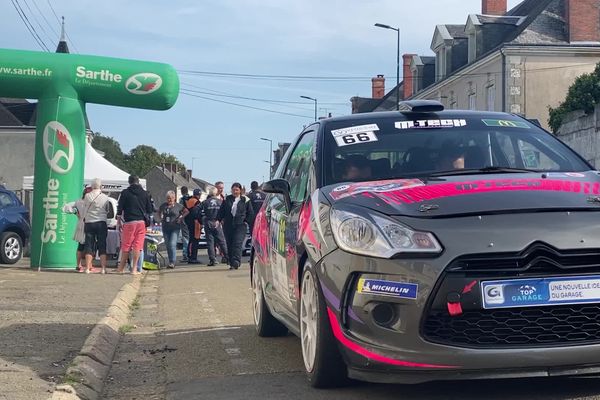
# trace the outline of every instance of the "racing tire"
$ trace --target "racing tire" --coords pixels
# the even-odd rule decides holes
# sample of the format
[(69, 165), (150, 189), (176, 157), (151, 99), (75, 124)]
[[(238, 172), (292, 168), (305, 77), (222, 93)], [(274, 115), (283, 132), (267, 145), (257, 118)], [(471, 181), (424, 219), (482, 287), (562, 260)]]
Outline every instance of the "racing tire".
[(257, 334), (261, 337), (278, 337), (287, 335), (288, 331), (288, 328), (275, 318), (271, 313), (265, 301), (261, 280), (257, 271), (253, 269), (252, 276), (253, 310), (254, 321)]
[(300, 318), (301, 345), (305, 369), (309, 383), (316, 388), (327, 388), (348, 386), (351, 382), (347, 374), (347, 367), (340, 354), (337, 341), (333, 335), (323, 294), (316, 274), (311, 265), (305, 264), (302, 281), (299, 318)]
[(21, 237), (17, 233), (11, 232), (5, 232), (0, 235), (0, 263), (5, 264), (14, 264), (22, 258), (23, 254), (23, 243)]

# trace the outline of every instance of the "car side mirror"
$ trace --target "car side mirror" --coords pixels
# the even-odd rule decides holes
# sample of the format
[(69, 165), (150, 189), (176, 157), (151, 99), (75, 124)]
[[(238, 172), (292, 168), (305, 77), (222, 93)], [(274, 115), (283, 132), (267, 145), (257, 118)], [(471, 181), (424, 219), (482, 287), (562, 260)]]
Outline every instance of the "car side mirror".
[(262, 190), (266, 193), (276, 194), (280, 194), (284, 197), (287, 209), (291, 210), (290, 185), (286, 180), (282, 179), (275, 179), (262, 184)]

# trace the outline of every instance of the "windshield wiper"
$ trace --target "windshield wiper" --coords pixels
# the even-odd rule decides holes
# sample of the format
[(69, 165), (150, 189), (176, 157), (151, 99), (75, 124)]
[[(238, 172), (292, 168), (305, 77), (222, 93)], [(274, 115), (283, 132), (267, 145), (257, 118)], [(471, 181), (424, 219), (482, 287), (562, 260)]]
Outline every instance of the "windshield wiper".
[(458, 169), (446, 171), (441, 171), (430, 174), (429, 173), (429, 177), (450, 176), (462, 175), (483, 174), (506, 173), (540, 173), (541, 171), (532, 169), (520, 168), (503, 167), (495, 166), (489, 166), (484, 168), (476, 169)]

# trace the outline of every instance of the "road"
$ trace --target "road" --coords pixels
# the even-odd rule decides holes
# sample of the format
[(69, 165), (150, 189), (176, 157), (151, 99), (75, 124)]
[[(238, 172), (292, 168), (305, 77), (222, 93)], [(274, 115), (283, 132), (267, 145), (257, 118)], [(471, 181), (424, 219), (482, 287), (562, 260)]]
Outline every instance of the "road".
[(106, 400), (145, 399), (200, 399), (204, 400), (271, 399), (351, 400), (358, 399), (459, 399), (464, 400), (499, 399), (600, 399), (600, 379), (541, 379), (463, 382), (444, 382), (419, 385), (379, 385), (359, 383), (347, 388), (331, 390), (316, 390), (309, 387), (304, 378), (299, 339), (293, 336), (273, 339), (257, 337), (254, 331), (251, 307), (251, 295), (248, 265), (244, 265), (239, 271), (230, 271), (223, 267), (188, 266), (149, 275), (145, 281), (138, 309), (134, 311), (131, 331), (124, 337), (117, 354), (104, 395)]

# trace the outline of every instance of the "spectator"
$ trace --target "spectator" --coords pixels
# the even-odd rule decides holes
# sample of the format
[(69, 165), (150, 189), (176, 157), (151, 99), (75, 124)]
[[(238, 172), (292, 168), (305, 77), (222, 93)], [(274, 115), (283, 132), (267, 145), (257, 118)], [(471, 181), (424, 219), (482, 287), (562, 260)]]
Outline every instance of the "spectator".
[(248, 196), (250, 199), (254, 213), (253, 219), (251, 225), (254, 226), (254, 220), (262, 206), (266, 196), (265, 193), (260, 190), (258, 182), (254, 181), (251, 184), (251, 191)]
[[(186, 223), (185, 222), (180, 225), (181, 231), (180, 229), (182, 241), (182, 262), (188, 262), (189, 231)], [(182, 196), (179, 200), (179, 202), (185, 209), (187, 201), (190, 199), (189, 190), (187, 186), (181, 186), (181, 192)]]
[(78, 216), (78, 222), (75, 234), (73, 239), (78, 242), (76, 257), (77, 257), (76, 268), (77, 272), (83, 272), (85, 268), (82, 264), (84, 257), (85, 229), (85, 223), (83, 220), (84, 204), (84, 200), (87, 193), (91, 192), (92, 188), (88, 186), (86, 186), (82, 194), (81, 199), (64, 205), (63, 210), (65, 213), (74, 214)]
[(223, 202), (225, 199), (224, 188), (224, 184), (222, 181), (217, 181), (215, 184), (216, 189), (217, 187), (217, 197), (219, 197)]
[(200, 264), (197, 258), (198, 250), (198, 242), (200, 238), (202, 227), (200, 223), (201, 219), (201, 205), (200, 198), (202, 193), (200, 189), (194, 189), (193, 194), (186, 202), (185, 206), (188, 211), (188, 214), (185, 218), (185, 222), (187, 226), (189, 233), (188, 258), (188, 264)]
[(93, 181), (91, 186), (92, 190), (84, 196), (84, 212), (83, 219), (85, 223), (85, 238), (84, 249), (86, 265), (86, 273), (92, 272), (92, 262), (97, 250), (100, 257), (102, 275), (106, 273), (106, 244), (108, 229), (106, 220), (114, 215), (114, 210), (112, 210), (112, 204), (109, 200), (108, 196), (101, 191), (102, 186), (100, 179), (96, 178)]
[(179, 234), (183, 220), (189, 212), (186, 208), (179, 203), (176, 202), (176, 195), (174, 191), (168, 191), (166, 195), (166, 202), (161, 205), (159, 209), (159, 217), (162, 223), (162, 230), (164, 239), (166, 244), (169, 262), (168, 268), (174, 268), (176, 263), (176, 254), (177, 238)]
[[(122, 256), (117, 272), (123, 273), (127, 261), (131, 252), (131, 266), (137, 266), (140, 257), (140, 253), (143, 249), (146, 231), (153, 208), (147, 193), (141, 186), (137, 176), (133, 175), (129, 177), (129, 186), (127, 189), (123, 190), (119, 199), (117, 214), (119, 218), (119, 222), (122, 226), (121, 248)], [(132, 274), (139, 274), (135, 267), (132, 270)]]
[(253, 219), (253, 209), (249, 198), (241, 195), (242, 188), (241, 184), (236, 182), (232, 186), (232, 194), (227, 196), (220, 209), (218, 215), (218, 220), (222, 221), (225, 235), (229, 258), (230, 269), (238, 269), (241, 264), (241, 259), (243, 242), (246, 236), (248, 225), (252, 223)]
[(202, 207), (203, 223), (207, 242), (209, 261), (208, 266), (213, 266), (216, 264), (215, 243), (223, 253), (223, 257), (227, 258), (227, 248), (222, 227), (218, 219), (218, 214), (223, 202), (217, 195), (218, 191), (214, 186), (209, 191), (209, 195), (206, 200), (202, 203)]

